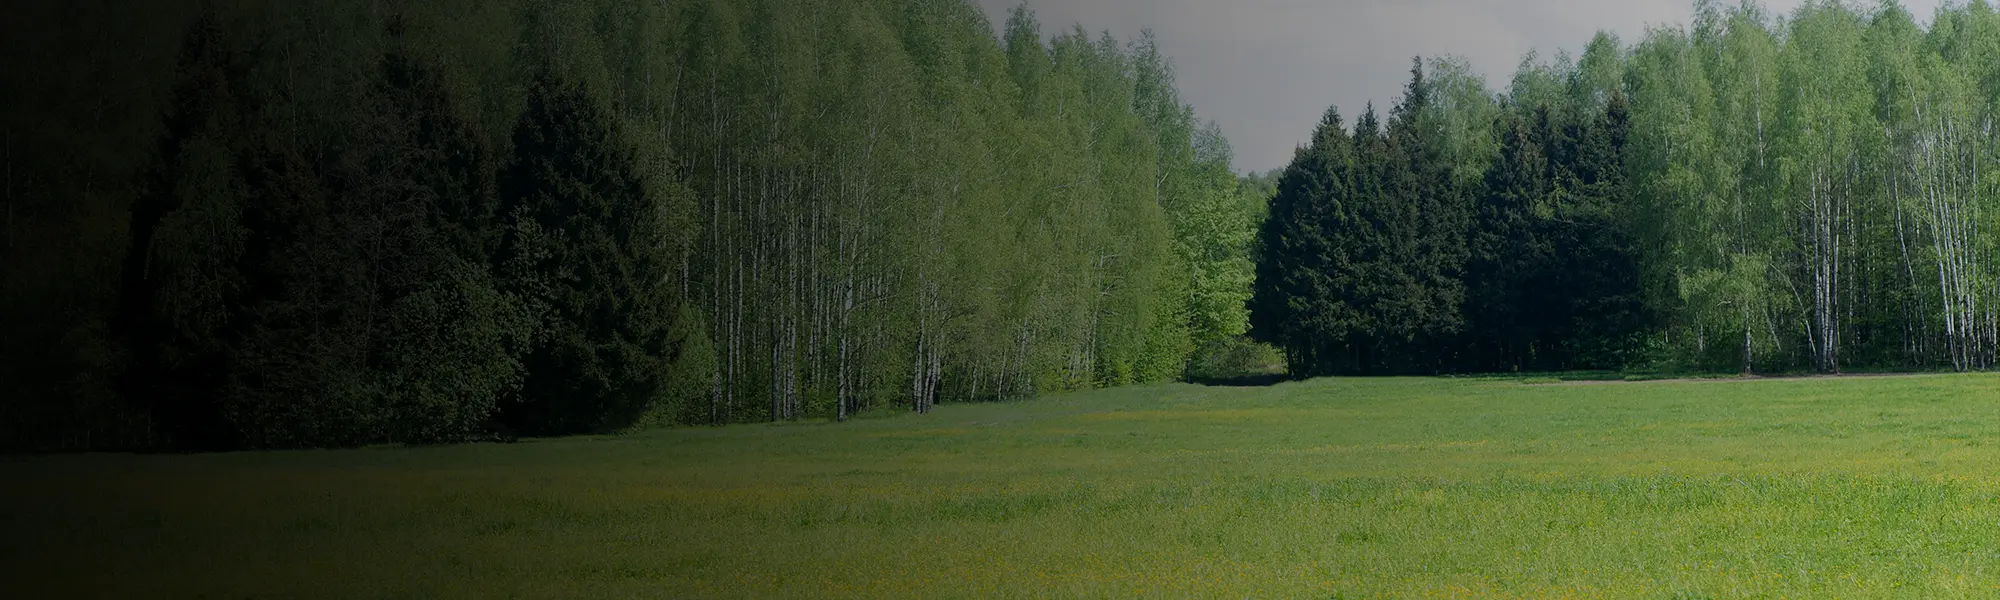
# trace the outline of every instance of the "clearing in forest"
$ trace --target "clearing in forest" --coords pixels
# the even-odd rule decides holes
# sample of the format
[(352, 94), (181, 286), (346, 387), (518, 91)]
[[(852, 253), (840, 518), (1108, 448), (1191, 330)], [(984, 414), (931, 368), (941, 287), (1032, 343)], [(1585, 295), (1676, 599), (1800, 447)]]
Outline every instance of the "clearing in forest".
[(2000, 375), (1539, 386), (1512, 379), (1326, 379), (1260, 388), (1144, 387), (1082, 393), (1011, 404), (941, 406), (932, 415), (882, 415), (845, 424), (807, 423), (682, 430), (494, 445), (171, 456), (82, 455), (0, 459), (1, 576), (20, 597), (1071, 597), (1991, 597), (2000, 592)]

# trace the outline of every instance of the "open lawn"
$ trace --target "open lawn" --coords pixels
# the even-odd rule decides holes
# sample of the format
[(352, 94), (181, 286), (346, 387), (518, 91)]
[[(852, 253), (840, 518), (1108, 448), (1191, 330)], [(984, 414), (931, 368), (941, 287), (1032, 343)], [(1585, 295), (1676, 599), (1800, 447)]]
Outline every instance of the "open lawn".
[(933, 415), (657, 432), (617, 438), (534, 441), (518, 444), (185, 456), (53, 456), (0, 459), (0, 597), (136, 597), (812, 597), (1315, 597), (1988, 598), (2000, 596), (2000, 375), (1937, 376), (1537, 386), (1510, 379), (1326, 379), (1265, 388), (1145, 387), (1074, 394), (1015, 404), (941, 406)]

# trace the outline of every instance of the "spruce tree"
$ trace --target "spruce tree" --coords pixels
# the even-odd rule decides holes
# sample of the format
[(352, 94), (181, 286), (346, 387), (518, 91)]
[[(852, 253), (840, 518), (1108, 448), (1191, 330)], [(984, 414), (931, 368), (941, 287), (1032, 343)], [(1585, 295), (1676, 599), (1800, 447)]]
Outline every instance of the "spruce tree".
[(1340, 345), (1354, 325), (1354, 314), (1347, 304), (1340, 283), (1348, 280), (1342, 237), (1350, 225), (1346, 207), (1351, 164), (1350, 142), (1337, 109), (1330, 108), (1314, 133), (1311, 143), (1297, 152), (1290, 166), (1284, 171), (1259, 236), (1256, 261), (1257, 276), (1251, 301), (1251, 337), (1284, 350), (1293, 376), (1306, 377), (1328, 374), (1337, 369)]
[(1372, 102), (1357, 121), (1352, 139), (1354, 173), (1349, 181), (1347, 202), (1343, 207), (1352, 217), (1341, 231), (1341, 244), (1347, 259), (1342, 273), (1349, 285), (1343, 286), (1343, 299), (1355, 313), (1344, 347), (1344, 367), (1339, 374), (1379, 374), (1385, 356), (1401, 348), (1389, 331), (1402, 316), (1385, 314), (1385, 300), (1402, 291), (1405, 270), (1390, 244), (1397, 243), (1388, 227), (1393, 206), (1386, 194), (1393, 189), (1390, 178), (1394, 175), (1391, 146)]
[(242, 221), (244, 186), (235, 145), (250, 103), (238, 95), (243, 91), (246, 67), (212, 11), (204, 11), (188, 28), (179, 51), (175, 79), (156, 162), (144, 180), (144, 189), (131, 208), (129, 243), (123, 265), (117, 313), (111, 321), (128, 357), (119, 385), (121, 395), (153, 416), (154, 445), (188, 449), (227, 448), (235, 443), (222, 415), (220, 393), (227, 374), (233, 307), (245, 284), (237, 266), (248, 236)]
[(459, 113), (445, 75), (403, 41), (399, 21), (390, 22), (391, 46), (354, 98), (358, 110), (329, 119), (336, 129), (327, 139), (296, 142), (289, 136), (260, 136), (248, 174), (255, 200), (245, 217), (255, 234), (243, 265), (251, 290), (243, 299), (242, 336), (232, 351), (233, 367), (224, 398), (226, 415), (243, 444), (254, 447), (347, 446), (380, 442), (434, 442), (471, 439), (520, 382), (517, 350), (527, 336), (519, 303), (498, 291), (486, 265), (496, 234), (491, 156), (476, 128)]
[(405, 222), (390, 223), (385, 233), (397, 249), (378, 263), (381, 340), (371, 350), (371, 368), (380, 379), (392, 420), (384, 433), (392, 441), (451, 441), (476, 436), (502, 403), (517, 394), (521, 376), (519, 349), (525, 345), (530, 326), (518, 300), (499, 291), (488, 262), (503, 230), (498, 219), (492, 155), (476, 127), (457, 107), (449, 79), (439, 67), (417, 54), (394, 27), (399, 42), (384, 56), (375, 93), (379, 114), (371, 157), (354, 163), (386, 185), (376, 205), (356, 207), (404, 215)]
[(1387, 160), (1382, 200), (1377, 206), (1389, 264), (1383, 265), (1391, 277), (1388, 293), (1379, 299), (1381, 332), (1394, 347), (1379, 366), (1388, 371), (1433, 373), (1451, 370), (1457, 361), (1456, 339), (1464, 325), (1460, 310), (1465, 296), (1462, 275), (1466, 259), (1465, 233), (1469, 225), (1469, 209), (1454, 180), (1444, 147), (1446, 140), (1430, 109), (1431, 91), (1420, 60), (1413, 60), (1411, 79), (1400, 102), (1394, 107), (1387, 135)]
[(497, 258), (504, 289), (522, 299), (536, 324), (534, 339), (524, 359), (526, 374), (520, 403), (502, 407), (503, 419), (521, 433), (540, 435), (616, 431), (640, 418), (660, 392), (670, 347), (669, 324), (676, 312), (667, 289), (669, 269), (661, 258), (667, 242), (660, 199), (649, 192), (616, 118), (584, 88), (543, 69), (529, 87), (527, 106), (513, 130), (514, 155), (499, 180), (502, 216), (509, 221)]
[(1551, 269), (1562, 276), (1553, 282), (1567, 292), (1561, 304), (1568, 320), (1553, 347), (1561, 348), (1565, 360), (1553, 368), (1621, 368), (1635, 360), (1651, 319), (1644, 304), (1641, 273), (1630, 222), (1631, 195), (1625, 176), (1624, 149), (1630, 134), (1629, 106), (1622, 94), (1614, 93), (1577, 143), (1571, 170), (1575, 193), (1562, 222), (1567, 226), (1569, 249)]
[[(1535, 288), (1535, 279), (1550, 255), (1534, 210), (1548, 195), (1548, 164), (1538, 131), (1510, 110), (1500, 117), (1501, 157), (1487, 170), (1470, 245), (1472, 250), (1467, 272), (1468, 299), (1465, 308), (1470, 327), (1468, 345), (1479, 368), (1501, 371), (1523, 370), (1536, 342), (1536, 324), (1528, 313), (1542, 291)], [(1546, 110), (1537, 110), (1538, 120), (1546, 124)]]

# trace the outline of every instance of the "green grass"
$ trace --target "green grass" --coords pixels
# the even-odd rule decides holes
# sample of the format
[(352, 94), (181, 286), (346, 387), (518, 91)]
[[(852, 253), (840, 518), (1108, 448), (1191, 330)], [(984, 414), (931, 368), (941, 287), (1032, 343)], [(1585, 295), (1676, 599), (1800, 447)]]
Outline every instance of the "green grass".
[(836, 425), (815, 423), (665, 431), (626, 437), (450, 447), (184, 456), (50, 456), (0, 460), (0, 591), (14, 597), (811, 597), (1246, 597), (1993, 598), (2000, 590), (2000, 375), (1529, 385), (1519, 378), (1322, 380), (1263, 388), (1148, 387), (1084, 393), (1013, 404), (945, 406), (930, 416), (896, 416)]

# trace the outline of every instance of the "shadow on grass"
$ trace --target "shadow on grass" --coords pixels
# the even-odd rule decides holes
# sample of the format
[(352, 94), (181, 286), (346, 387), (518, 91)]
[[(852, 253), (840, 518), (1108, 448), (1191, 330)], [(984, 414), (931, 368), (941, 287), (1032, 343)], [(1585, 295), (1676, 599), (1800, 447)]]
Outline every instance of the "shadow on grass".
[(1283, 373), (1267, 373), (1265, 374), (1254, 374), (1226, 377), (1191, 378), (1189, 382), (1198, 385), (1213, 387), (1232, 387), (1241, 388), (1270, 387), (1290, 379)]
[(1463, 378), (1501, 381), (1511, 381), (1527, 384), (1637, 382), (1656, 381), (1737, 381), (1791, 379), (1827, 379), (1905, 376), (1949, 373), (1950, 371), (1930, 369), (1866, 369), (1845, 371), (1838, 373), (1819, 373), (1808, 371), (1775, 371), (1746, 374), (1737, 372), (1673, 370), (1585, 371), (1455, 375)]
[[(1442, 378), (1529, 384), (1643, 382), (1652, 381), (1737, 380), (1851, 378), (1937, 374), (1951, 373), (1947, 370), (1902, 369), (1852, 370), (1836, 374), (1815, 373), (1807, 371), (1789, 371), (1747, 374), (1728, 372), (1664, 370), (1635, 370), (1624, 371), (1600, 370), (1582, 370), (1543, 372), (1465, 373), (1433, 375)], [(1250, 388), (1270, 387), (1294, 379), (1281, 372), (1188, 378), (1188, 383), (1209, 387)], [(1344, 375), (1343, 377), (1363, 377), (1367, 376)]]

